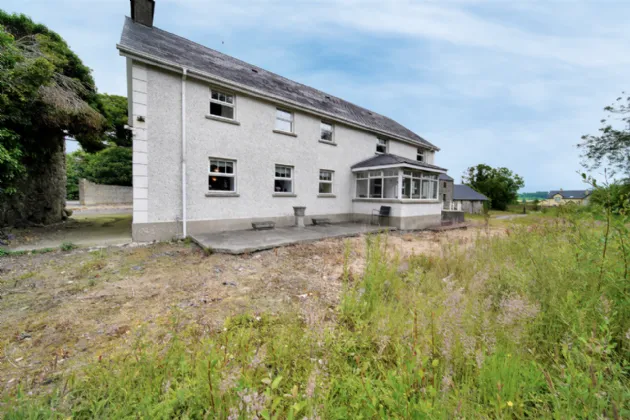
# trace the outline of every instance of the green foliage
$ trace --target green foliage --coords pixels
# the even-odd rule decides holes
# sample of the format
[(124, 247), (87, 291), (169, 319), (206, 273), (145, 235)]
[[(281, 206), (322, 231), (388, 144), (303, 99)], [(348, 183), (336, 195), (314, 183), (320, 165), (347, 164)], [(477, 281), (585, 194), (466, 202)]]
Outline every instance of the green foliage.
[(123, 147), (132, 147), (132, 132), (124, 127), (128, 124), (128, 106), (126, 97), (115, 95), (99, 94), (98, 97), (104, 115), (106, 120), (107, 128), (105, 135), (108, 143)]
[(480, 236), (473, 247), (460, 249), (456, 243), (443, 249), (440, 258), (411, 257), (408, 271), (400, 271), (398, 258), (385, 253), (387, 236), (369, 237), (367, 244), (367, 259), (364, 273), (353, 277), (344, 269), (342, 301), (334, 311), (320, 311), (307, 300), (299, 304), (298, 312), (282, 315), (240, 316), (227, 320), (222, 330), (210, 332), (175, 308), (166, 321), (170, 334), (158, 342), (147, 333), (155, 324), (139, 327), (131, 336), (132, 347), (94, 362), (83, 374), (62, 379), (54, 392), (41, 396), (29, 395), (28, 385), (5, 396), (5, 418), (71, 417), (76, 418), (536, 418), (629, 418), (630, 382), (628, 375), (630, 352), (630, 317), (627, 233), (616, 232), (627, 220), (611, 225), (595, 224), (588, 214), (559, 208), (560, 217), (536, 225), (511, 227), (504, 238)]
[(67, 200), (79, 200), (79, 180), (86, 177), (85, 171), (87, 155), (83, 150), (78, 150), (67, 155), (66, 156), (66, 184)]
[(105, 149), (94, 154), (85, 154), (85, 163), (84, 174), (87, 179), (93, 182), (108, 185), (113, 185), (132, 186), (132, 152), (131, 148), (113, 146)]
[(620, 214), (624, 209), (625, 205), (630, 197), (630, 182), (622, 182), (613, 183), (605, 187), (595, 188), (592, 192), (589, 198), (589, 206), (596, 208), (610, 208), (613, 214)]
[(19, 137), (13, 132), (4, 128), (0, 128), (0, 191), (8, 195), (14, 194), (18, 191), (15, 186), (14, 180), (22, 175), (25, 171), (25, 167), (21, 161), (22, 151), (18, 143)]
[(604, 108), (608, 114), (606, 118), (601, 120), (602, 127), (599, 130), (599, 135), (586, 135), (582, 136), (582, 143), (577, 145), (584, 151), (582, 156), (584, 166), (592, 170), (600, 167), (604, 164), (608, 163), (613, 169), (630, 176), (630, 96), (624, 97), (625, 92), (622, 92), (622, 96), (618, 97), (613, 104)]
[(60, 250), (66, 252), (71, 251), (79, 247), (75, 244), (71, 242), (63, 242), (60, 246)]
[(85, 150), (98, 150), (104, 147), (100, 134), (104, 120), (98, 111), (99, 105), (95, 86), (90, 71), (72, 51), (60, 36), (43, 25), (35, 23), (25, 15), (9, 14), (0, 9), (0, 189), (6, 194), (15, 194), (26, 176), (35, 168), (49, 164), (49, 159), (56, 151), (66, 135), (75, 137)]
[(469, 167), (463, 177), (463, 182), (478, 192), (483, 194), (490, 199), (492, 208), (498, 210), (506, 210), (508, 205), (516, 202), (518, 198), (518, 190), (524, 186), (523, 178), (504, 167), (498, 168), (493, 168), (484, 164), (480, 164), (474, 167)]

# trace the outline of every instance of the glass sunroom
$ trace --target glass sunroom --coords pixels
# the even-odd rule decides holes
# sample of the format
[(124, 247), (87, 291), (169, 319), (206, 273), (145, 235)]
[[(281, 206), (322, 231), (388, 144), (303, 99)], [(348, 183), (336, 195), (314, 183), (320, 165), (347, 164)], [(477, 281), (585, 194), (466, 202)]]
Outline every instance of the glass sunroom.
[(438, 182), (438, 174), (400, 167), (389, 169), (362, 171), (355, 172), (355, 198), (380, 199), (423, 200), (437, 200), (439, 187)]
[(390, 216), (381, 222), (402, 229), (420, 229), (441, 224), (441, 206), (438, 176), (447, 171), (437, 166), (391, 154), (381, 154), (358, 163), (352, 167), (354, 179), (353, 204), (353, 212), (356, 220), (367, 219), (376, 210), (383, 206), (390, 207)]

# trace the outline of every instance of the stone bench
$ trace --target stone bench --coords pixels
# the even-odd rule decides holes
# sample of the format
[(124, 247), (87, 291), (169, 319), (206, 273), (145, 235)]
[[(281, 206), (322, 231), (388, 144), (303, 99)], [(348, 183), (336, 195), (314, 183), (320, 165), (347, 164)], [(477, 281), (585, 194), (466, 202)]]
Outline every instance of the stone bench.
[(331, 223), (329, 218), (312, 218), (312, 221), (313, 225), (326, 225)]
[(259, 222), (252, 222), (252, 226), (254, 230), (270, 230), (275, 228), (275, 222), (271, 221), (263, 221)]

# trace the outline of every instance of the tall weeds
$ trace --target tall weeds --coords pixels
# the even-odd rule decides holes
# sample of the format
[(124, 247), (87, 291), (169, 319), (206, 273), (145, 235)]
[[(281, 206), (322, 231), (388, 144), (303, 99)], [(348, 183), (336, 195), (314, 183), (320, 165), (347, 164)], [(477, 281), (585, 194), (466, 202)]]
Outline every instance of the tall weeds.
[(401, 272), (398, 258), (385, 252), (387, 236), (368, 237), (366, 270), (360, 278), (354, 278), (344, 269), (344, 291), (340, 305), (329, 317), (321, 318), (291, 314), (259, 317), (242, 316), (229, 320), (222, 331), (205, 336), (194, 323), (182, 330), (177, 316), (171, 322), (169, 340), (161, 344), (152, 343), (139, 334), (134, 349), (91, 366), (83, 376), (70, 379), (68, 385), (45, 397), (29, 397), (24, 391), (6, 397), (7, 418), (39, 417), (110, 418), (375, 418), (476, 417), (629, 418), (630, 292), (627, 278), (628, 238), (615, 226), (604, 240), (605, 228), (583, 215), (568, 213), (537, 225), (512, 227), (504, 239), (479, 236), (474, 247), (461, 249), (455, 244), (444, 249), (442, 258), (412, 257), (407, 271)]

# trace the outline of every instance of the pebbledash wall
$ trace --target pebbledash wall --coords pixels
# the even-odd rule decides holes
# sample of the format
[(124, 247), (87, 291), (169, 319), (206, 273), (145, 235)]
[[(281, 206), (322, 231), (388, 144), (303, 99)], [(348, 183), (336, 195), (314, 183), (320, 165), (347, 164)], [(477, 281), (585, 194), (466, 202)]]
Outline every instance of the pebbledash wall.
[(81, 179), (79, 182), (79, 200), (81, 205), (101, 205), (126, 204), (128, 205), (132, 203), (132, 187), (127, 186), (109, 185), (96, 184), (85, 179)]
[[(220, 87), (218, 89), (235, 95), (235, 122), (226, 122), (208, 118), (210, 83), (189, 78), (186, 82), (187, 192), (187, 233), (248, 229), (253, 221), (272, 220), (279, 226), (294, 224), (293, 206), (306, 206), (306, 224), (313, 217), (325, 216), (335, 222), (366, 218), (381, 205), (391, 205), (384, 202), (354, 200), (354, 176), (351, 171), (352, 164), (374, 156), (377, 138), (375, 134), (334, 123), (334, 145), (319, 142), (321, 118), (294, 110), (294, 136), (274, 132), (277, 105)], [(130, 120), (134, 130), (133, 155), (133, 237), (135, 241), (166, 240), (182, 236), (182, 152), (181, 125), (182, 75), (127, 59), (130, 104)], [(392, 222), (405, 229), (417, 229), (440, 223), (441, 200), (417, 204), (393, 204)], [(208, 191), (209, 157), (236, 160), (236, 193), (226, 196), (211, 196)], [(274, 196), (274, 173), (276, 164), (294, 166), (293, 196)], [(320, 168), (334, 171), (334, 196), (322, 196), (318, 194)], [(389, 139), (389, 153), (416, 159), (416, 146)], [(434, 163), (434, 152), (425, 152), (427, 163)]]

